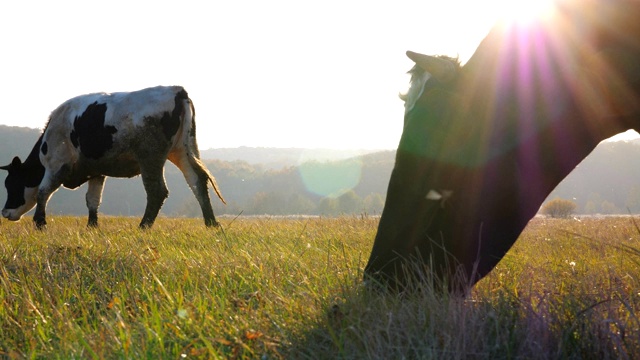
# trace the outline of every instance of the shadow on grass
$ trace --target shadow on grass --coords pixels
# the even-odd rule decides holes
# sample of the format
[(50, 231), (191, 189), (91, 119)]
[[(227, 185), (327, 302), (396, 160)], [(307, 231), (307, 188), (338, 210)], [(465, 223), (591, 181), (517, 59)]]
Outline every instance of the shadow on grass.
[(630, 304), (628, 299), (614, 293), (604, 299), (601, 294), (587, 294), (562, 298), (543, 294), (520, 294), (503, 288), (490, 292), (474, 290), (466, 297), (452, 296), (434, 289), (433, 281), (414, 282), (411, 290), (400, 293), (373, 291), (360, 285), (343, 291), (343, 300), (327, 304), (324, 313), (319, 316), (316, 326), (305, 333), (285, 350), (286, 358), (307, 359), (502, 359), (509, 358), (544, 359), (640, 359), (640, 323), (632, 310), (639, 306)]

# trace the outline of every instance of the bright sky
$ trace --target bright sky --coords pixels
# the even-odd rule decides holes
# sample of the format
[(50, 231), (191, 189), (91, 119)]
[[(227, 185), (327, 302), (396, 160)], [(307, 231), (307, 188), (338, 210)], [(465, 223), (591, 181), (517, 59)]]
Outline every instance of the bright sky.
[(157, 85), (184, 85), (196, 105), (198, 140), (201, 148), (246, 146), (391, 149), (397, 146), (402, 127), (403, 105), (397, 95), (408, 86), (407, 70), (413, 65), (405, 56), (405, 50), (434, 54), (459, 55), (462, 61), (467, 60), (496, 19), (503, 0), (395, 1), (302, 0), (196, 1), (150, 1), (122, 0), (100, 1), (4, 1), (0, 3), (0, 107), (4, 110), (0, 124), (41, 128), (52, 110), (65, 100), (77, 95), (93, 92), (129, 91)]

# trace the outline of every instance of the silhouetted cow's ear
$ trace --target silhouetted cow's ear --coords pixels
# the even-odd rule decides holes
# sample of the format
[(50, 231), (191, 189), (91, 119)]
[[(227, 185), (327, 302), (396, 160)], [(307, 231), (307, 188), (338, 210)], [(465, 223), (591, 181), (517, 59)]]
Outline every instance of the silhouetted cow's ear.
[(456, 70), (454, 65), (451, 61), (433, 56), (426, 55), (410, 51), (406, 51), (406, 55), (420, 67), (425, 71), (429, 73), (441, 83), (446, 84), (455, 78), (456, 74)]
[(21, 166), (22, 163), (21, 162), (20, 158), (17, 156), (15, 156), (12, 161), (11, 166), (16, 167), (16, 168)]
[(12, 161), (11, 164), (4, 166), (0, 166), (0, 169), (5, 170), (7, 170), (16, 169), (20, 167), (22, 163), (21, 162), (20, 158), (17, 156), (15, 156)]

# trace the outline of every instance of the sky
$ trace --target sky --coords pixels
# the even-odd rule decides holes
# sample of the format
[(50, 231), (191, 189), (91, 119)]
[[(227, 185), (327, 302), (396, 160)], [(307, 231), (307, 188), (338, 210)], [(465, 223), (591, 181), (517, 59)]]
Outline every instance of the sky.
[(397, 95), (408, 87), (407, 73), (413, 64), (405, 55), (406, 50), (454, 56), (466, 61), (503, 11), (506, 0), (392, 1), (329, 0), (319, 1), (258, 0), (214, 1), (152, 1), (120, 0), (100, 1), (2, 1), (0, 7), (0, 106), (4, 110), (0, 124), (42, 128), (52, 110), (65, 100), (78, 95), (95, 92), (131, 91), (157, 85), (184, 85), (195, 105), (198, 143), (201, 149), (245, 146), (356, 149), (395, 149), (401, 135), (403, 119), (403, 104)]

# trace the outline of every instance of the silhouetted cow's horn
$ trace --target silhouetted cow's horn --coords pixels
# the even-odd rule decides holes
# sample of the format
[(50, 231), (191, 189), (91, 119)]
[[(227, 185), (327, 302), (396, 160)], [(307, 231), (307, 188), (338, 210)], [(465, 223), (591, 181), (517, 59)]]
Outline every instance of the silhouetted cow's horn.
[(452, 62), (441, 58), (422, 54), (410, 51), (406, 51), (406, 55), (420, 67), (425, 71), (428, 72), (441, 83), (447, 83), (454, 79), (456, 74), (456, 70)]

